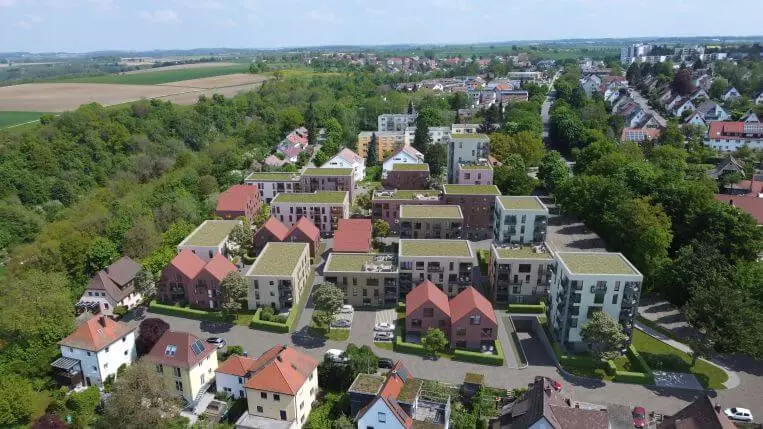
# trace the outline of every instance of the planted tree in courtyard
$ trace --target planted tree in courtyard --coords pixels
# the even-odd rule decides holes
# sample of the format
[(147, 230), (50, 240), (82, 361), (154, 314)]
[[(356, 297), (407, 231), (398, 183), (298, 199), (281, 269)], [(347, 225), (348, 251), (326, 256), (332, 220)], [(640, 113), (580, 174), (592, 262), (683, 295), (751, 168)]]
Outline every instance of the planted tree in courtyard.
[(588, 342), (594, 355), (604, 360), (613, 359), (620, 355), (620, 351), (626, 343), (628, 338), (622, 331), (620, 324), (614, 318), (601, 311), (593, 313), (588, 319), (581, 329), (581, 335), (584, 341)]
[(236, 247), (235, 254), (242, 257), (245, 255), (249, 254), (253, 246), (253, 236), (252, 229), (247, 219), (244, 217), (240, 219), (242, 223), (237, 225), (231, 230), (230, 239), (232, 244)]
[(367, 149), (366, 164), (367, 167), (372, 167), (377, 165), (379, 161), (378, 160), (378, 155), (379, 149), (378, 140), (376, 134), (372, 133)]
[(447, 348), (448, 340), (443, 331), (437, 328), (429, 328), (425, 334), (421, 339), (421, 343), (428, 356), (435, 358), (437, 358), (439, 353), (443, 352)]
[(391, 234), (391, 230), (390, 226), (388, 222), (382, 219), (375, 219), (372, 225), (373, 229), (373, 233), (374, 237), (387, 237)]
[(335, 314), (341, 307), (344, 301), (344, 292), (332, 283), (324, 282), (316, 288), (312, 295), (312, 299), (314, 306), (315, 312), (314, 316), (318, 322), (326, 326), (330, 331), (330, 326)]
[(237, 311), (241, 309), (241, 300), (246, 299), (247, 287), (246, 283), (241, 275), (237, 270), (233, 270), (226, 275), (220, 284), (220, 289), (223, 299), (221, 305), (223, 311), (229, 313)]

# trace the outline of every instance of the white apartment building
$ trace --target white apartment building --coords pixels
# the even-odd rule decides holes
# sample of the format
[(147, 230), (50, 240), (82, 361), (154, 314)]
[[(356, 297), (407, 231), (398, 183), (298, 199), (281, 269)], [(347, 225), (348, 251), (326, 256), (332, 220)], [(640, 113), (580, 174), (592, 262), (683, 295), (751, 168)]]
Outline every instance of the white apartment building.
[(477, 134), (481, 124), (451, 124), (451, 134)]
[(620, 60), (622, 64), (628, 65), (637, 60), (637, 58), (642, 57), (647, 55), (651, 52), (652, 46), (647, 44), (642, 44), (632, 44), (621, 48), (620, 56)]
[(448, 157), (447, 161), (448, 183), (455, 183), (458, 172), (458, 165), (461, 163), (475, 162), (481, 159), (487, 159), (489, 152), (489, 137), (484, 134), (461, 134), (457, 135), (452, 135), (448, 143)]
[(534, 304), (547, 297), (550, 280), (554, 263), (553, 256), (543, 244), (529, 246), (492, 244), (488, 269), (488, 276), (493, 294), (493, 302), (502, 304), (511, 303), (523, 303)]
[[(448, 142), (451, 136), (451, 127), (429, 127), (429, 131), (428, 134), (431, 140), (431, 143), (438, 144), (442, 144)], [(406, 145), (411, 145), (414, 143), (416, 127), (412, 126), (405, 129), (405, 141)]]
[(581, 338), (581, 329), (595, 311), (603, 311), (623, 325), (624, 330), (630, 337), (638, 306), (643, 276), (621, 253), (603, 252), (559, 252), (554, 255), (556, 261), (549, 289), (549, 327), (555, 340), (569, 350), (582, 350), (588, 348)]
[(275, 217), (290, 228), (303, 216), (311, 220), (323, 235), (330, 236), (338, 224), (339, 219), (348, 219), (350, 206), (349, 191), (319, 191), (311, 193), (301, 193), (279, 194), (271, 202), (271, 215)]
[(307, 284), (311, 269), (309, 243), (289, 243), (271, 242), (266, 244), (254, 263), (249, 269), (244, 276), (248, 286), (248, 303), (249, 309), (255, 309), (259, 306), (271, 306), (278, 310), (292, 307), (293, 305), (298, 304), (304, 290), (312, 286)]
[(405, 131), (407, 127), (415, 126), (418, 115), (417, 113), (407, 114), (383, 114), (378, 116), (377, 123), (377, 131)]
[(498, 244), (519, 244), (540, 243), (545, 242), (549, 209), (535, 196), (497, 196), (493, 216), (493, 228), (494, 242)]
[(216, 253), (220, 253), (226, 257), (228, 253), (228, 247), (229, 235), (235, 226), (241, 224), (241, 220), (206, 220), (200, 225), (177, 246), (177, 252), (179, 253), (183, 250), (189, 250), (206, 262), (210, 261)]
[(300, 192), (300, 181), (301, 177), (299, 173), (281, 172), (254, 172), (247, 177), (244, 181), (245, 184), (256, 186), (260, 193), (260, 197), (264, 202), (268, 203), (280, 193), (289, 193)]
[(399, 239), (399, 245), (398, 256), (400, 277), (399, 284), (399, 294), (404, 297), (413, 287), (425, 280), (429, 280), (450, 296), (454, 296), (467, 287), (471, 285), (471, 270), (474, 265), (476, 255), (468, 240), (416, 239)]

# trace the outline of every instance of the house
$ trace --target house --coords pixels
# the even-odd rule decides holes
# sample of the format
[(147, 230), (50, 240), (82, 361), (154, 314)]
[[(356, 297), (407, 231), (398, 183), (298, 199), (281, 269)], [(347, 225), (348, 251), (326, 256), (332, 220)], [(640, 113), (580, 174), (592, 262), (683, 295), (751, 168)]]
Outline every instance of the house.
[(239, 184), (233, 186), (219, 195), (217, 204), (215, 214), (225, 219), (236, 219), (240, 217), (245, 217), (250, 224), (259, 211), (262, 203), (260, 194), (258, 188), (250, 185), (243, 185)]
[(684, 121), (684, 125), (693, 125), (707, 128), (707, 124), (704, 119), (703, 116), (699, 110), (692, 112)]
[(55, 369), (55, 379), (62, 385), (72, 388), (79, 386), (101, 386), (108, 377), (115, 376), (120, 367), (130, 364), (138, 358), (135, 346), (135, 332), (137, 325), (131, 326), (122, 322), (115, 321), (105, 315), (91, 318), (79, 326), (68, 336), (59, 342), (61, 356), (50, 365)]
[(732, 154), (728, 154), (720, 163), (716, 165), (715, 169), (708, 171), (708, 174), (711, 178), (716, 179), (720, 178), (723, 175), (729, 173), (740, 173), (742, 177), (745, 177), (744, 162), (736, 159)]
[(473, 185), (493, 185), (493, 169), (487, 158), (482, 158), (475, 161), (459, 163), (457, 167), (456, 180), (456, 184)]
[(741, 122), (750, 123), (759, 123), (761, 122), (756, 113), (751, 110), (747, 112), (746, 112), (744, 116), (740, 119)]
[(471, 240), (481, 240), (493, 237), (493, 221), (492, 216), (495, 203), (495, 197), (500, 195), (499, 189), (494, 185), (471, 185), (447, 184), (443, 186), (444, 192), (443, 203), (449, 205), (460, 205), (464, 217), (463, 226), (463, 232), (464, 238)]
[(751, 194), (741, 195), (736, 195), (716, 194), (715, 199), (735, 207), (751, 215), (757, 222), (759, 226), (763, 225), (763, 195), (763, 189), (759, 188), (757, 191), (753, 190)]
[(124, 256), (118, 260), (94, 275), (76, 305), (78, 311), (94, 310), (98, 308), (97, 314), (111, 315), (117, 306), (122, 306), (130, 309), (139, 303), (142, 298), (140, 293), (134, 290), (134, 279), (142, 266), (127, 256)]
[(732, 152), (746, 145), (753, 150), (763, 150), (763, 123), (755, 122), (726, 122), (716, 121), (710, 123), (705, 143), (714, 149), (726, 152)]
[(625, 142), (629, 141), (636, 142), (652, 141), (658, 139), (661, 134), (661, 130), (658, 128), (649, 128), (645, 129), (641, 128), (623, 128), (622, 133), (621, 131), (620, 141)]
[(481, 124), (451, 124), (451, 134), (477, 134)]
[(492, 239), (499, 244), (518, 244), (541, 243), (545, 241), (547, 229), (547, 222), (549, 215), (549, 209), (535, 196), (496, 196), (495, 200), (493, 217), (494, 221)]
[(323, 274), (326, 281), (334, 284), (344, 292), (344, 303), (359, 307), (392, 307), (399, 301), (398, 280), (399, 272), (397, 255), (393, 254), (359, 253), (344, 253), (332, 252), (326, 261)]
[(353, 170), (354, 179), (356, 182), (364, 180), (365, 176), (365, 159), (360, 156), (348, 148), (344, 148), (337, 154), (320, 167), (325, 168), (349, 168)]
[(297, 162), (299, 156), (302, 152), (309, 151), (310, 147), (308, 143), (308, 130), (304, 127), (300, 127), (289, 133), (276, 147), (276, 151), (284, 156), (285, 161), (293, 163)]
[(450, 296), (454, 296), (462, 290), (471, 285), (472, 268), (475, 263), (475, 253), (469, 240), (407, 239), (399, 239), (398, 258), (400, 262), (400, 294), (406, 294), (412, 287), (414, 283), (418, 284), (426, 279), (434, 283)]
[[(317, 360), (293, 348), (282, 345), (277, 345), (264, 352), (258, 359), (240, 359), (240, 363), (234, 363), (226, 371), (244, 372), (235, 367), (240, 365), (247, 370), (242, 380), (247, 400), (247, 411), (240, 416), (235, 425), (237, 429), (281, 428), (286, 429), (300, 429), (304, 424), (316, 400), (318, 388)], [(227, 377), (223, 388), (228, 387)], [(235, 388), (240, 390), (240, 385), (233, 384)], [(237, 376), (235, 382), (240, 381)]]
[(349, 216), (349, 193), (345, 191), (320, 191), (311, 193), (299, 193), (279, 194), (271, 201), (271, 214), (290, 228), (304, 215), (313, 222), (323, 235), (332, 236), (340, 218), (346, 220)]
[(583, 90), (588, 98), (592, 97), (594, 93), (598, 91), (602, 83), (601, 79), (596, 75), (589, 75), (581, 80), (581, 86)]
[(489, 151), (489, 137), (484, 134), (459, 134), (451, 136), (452, 138), (448, 143), (448, 160), (447, 158), (448, 183), (454, 183), (457, 177), (459, 164), (477, 161), (481, 159), (487, 159)]
[(405, 145), (400, 148), (385, 160), (382, 165), (383, 172), (388, 172), (392, 170), (394, 165), (401, 164), (424, 164), (424, 156), (417, 150), (411, 146)]
[(537, 303), (542, 299), (548, 297), (548, 291), (554, 259), (544, 244), (525, 246), (513, 244), (492, 244), (488, 266), (488, 277), (493, 293), (493, 301), (498, 304), (515, 303)]
[(370, 219), (340, 219), (335, 233), (332, 248), (332, 252), (349, 253), (367, 253), (372, 251), (372, 223)]
[(309, 247), (308, 243), (279, 243), (271, 242), (266, 245), (254, 263), (249, 269), (244, 276), (248, 286), (248, 305), (250, 310), (262, 306), (270, 306), (277, 310), (291, 308), (294, 304), (298, 304), (305, 289), (313, 286), (307, 284), (311, 269)]
[(469, 286), (463, 290), (450, 300), (451, 326), (450, 342), (452, 347), (477, 350), (486, 345), (493, 346), (498, 334), (497, 319), (490, 302), (473, 287)]
[(368, 151), (368, 147), (373, 137), (375, 137), (378, 146), (377, 151), (378, 160), (381, 161), (385, 158), (386, 154), (393, 153), (406, 145), (406, 136), (405, 129), (398, 131), (363, 131), (359, 132), (356, 145), (357, 145), (357, 154), (363, 158), (367, 158)]
[(385, 190), (383, 191), (374, 191), (372, 197), (372, 218), (386, 221), (390, 226), (393, 232), (398, 233), (400, 228), (399, 216), (400, 210), (400, 206), (404, 204), (408, 205), (425, 204), (423, 205), (442, 204), (441, 192), (434, 190)]
[(705, 101), (698, 106), (696, 110), (701, 114), (706, 124), (713, 121), (725, 121), (731, 118), (730, 114), (721, 106), (717, 103), (712, 101)]
[(344, 191), (348, 192), (350, 201), (353, 200), (355, 185), (354, 174), (352, 168), (306, 168), (303, 172), (301, 177), (300, 184), (301, 192), (306, 193), (322, 191)]
[(193, 405), (197, 404), (202, 395), (206, 392), (214, 381), (215, 371), (218, 367), (217, 348), (213, 345), (202, 340), (190, 333), (175, 331), (167, 331), (159, 339), (148, 354), (143, 358), (155, 365), (157, 373), (163, 377), (168, 390), (180, 396), (183, 402)]
[(253, 237), (253, 246), (255, 253), (259, 254), (268, 242), (283, 242), (289, 234), (289, 228), (272, 215), (255, 233)]
[(757, 105), (763, 105), (763, 91), (762, 91), (756, 95), (753, 100), (754, 104)]
[(308, 243), (310, 251), (310, 255), (313, 259), (319, 251), (321, 239), (320, 232), (316, 226), (306, 217), (302, 216), (292, 227), (283, 241), (291, 243)]
[(722, 100), (725, 101), (732, 101), (742, 97), (742, 96), (736, 88), (732, 87), (731, 86), (722, 96)]
[(386, 171), (382, 173), (382, 183), (385, 188), (407, 190), (428, 189), (430, 177), (429, 165), (425, 163), (420, 164), (398, 163), (394, 163), (390, 171)]
[(649, 129), (659, 129), (663, 128), (663, 124), (657, 119), (657, 117), (651, 114), (646, 114), (636, 128)]
[(242, 222), (238, 220), (206, 220), (186, 237), (176, 248), (179, 253), (184, 250), (188, 250), (195, 254), (205, 261), (209, 261), (217, 254), (228, 255), (229, 236), (234, 227)]
[(400, 208), (400, 238), (429, 239), (460, 239), (462, 234), (463, 216), (460, 206), (455, 205), (402, 205)]
[(672, 109), (672, 113), (676, 116), (681, 117), (684, 112), (693, 112), (696, 108), (693, 103), (689, 98), (682, 98), (682, 99), (674, 103)]
[(261, 199), (266, 203), (270, 203), (275, 196), (281, 193), (289, 193), (300, 192), (300, 176), (298, 173), (282, 172), (254, 172), (247, 177), (244, 181), (245, 184), (254, 186), (259, 190)]
[(275, 155), (269, 155), (263, 161), (265, 165), (272, 167), (280, 167), (286, 164), (285, 160), (280, 158)]
[(220, 284), (227, 274), (237, 270), (236, 266), (220, 253), (216, 253), (211, 260), (206, 261), (188, 249), (180, 251), (163, 270), (157, 286), (157, 294), (160, 301), (167, 304), (186, 303), (195, 308), (203, 309), (220, 310), (223, 298), (220, 289)]
[(710, 100), (710, 98), (706, 91), (702, 88), (700, 87), (694, 91), (690, 96), (689, 98), (693, 101)]
[(657, 429), (678, 429), (691, 428), (714, 429), (736, 429), (737, 427), (725, 414), (721, 406), (713, 403), (707, 395), (701, 395), (693, 402), (688, 405), (672, 416), (665, 416), (663, 420), (657, 424)]
[(450, 338), (451, 321), (451, 312), (448, 295), (429, 280), (425, 280), (408, 292), (405, 297), (406, 307), (406, 335), (423, 336), (429, 328), (434, 328), (441, 329), (445, 334), (447, 338)]

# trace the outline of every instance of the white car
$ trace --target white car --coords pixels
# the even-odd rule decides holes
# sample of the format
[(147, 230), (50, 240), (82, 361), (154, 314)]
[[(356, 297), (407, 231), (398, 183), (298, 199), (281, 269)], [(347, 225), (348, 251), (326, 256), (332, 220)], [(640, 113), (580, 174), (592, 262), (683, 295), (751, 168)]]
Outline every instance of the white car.
[(734, 407), (735, 408), (728, 408), (723, 411), (729, 419), (740, 421), (749, 422), (753, 422), (753, 417), (749, 409), (742, 408), (738, 408)]
[(354, 312), (354, 308), (352, 305), (346, 304), (348, 305), (341, 305), (343, 306), (339, 309), (339, 313), (352, 313)]
[(394, 324), (385, 322), (381, 322), (383, 323), (377, 323), (374, 328), (374, 331), (381, 332), (393, 332), (395, 328)]
[(376, 332), (374, 336), (374, 341), (392, 341), (395, 335), (391, 332)]
[(344, 351), (337, 349), (330, 349), (325, 352), (324, 357), (324, 358), (335, 362), (344, 363), (348, 361), (347, 357), (343, 357)]

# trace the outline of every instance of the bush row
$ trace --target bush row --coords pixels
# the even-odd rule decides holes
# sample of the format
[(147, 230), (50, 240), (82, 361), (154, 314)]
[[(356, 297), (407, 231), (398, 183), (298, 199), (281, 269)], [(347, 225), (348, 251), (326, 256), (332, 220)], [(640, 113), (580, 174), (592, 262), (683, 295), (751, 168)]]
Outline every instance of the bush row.
[[(262, 308), (258, 308), (254, 315), (250, 324), (250, 328), (262, 330), (279, 333), (288, 333), (290, 330), (290, 326), (288, 322), (284, 324), (275, 322), (264, 321), (260, 319)], [(291, 317), (291, 314), (295, 312), (293, 311), (289, 313)]]
[(186, 318), (205, 321), (224, 322), (230, 321), (230, 317), (226, 317), (220, 312), (213, 312), (186, 307), (162, 304), (152, 301), (149, 305), (149, 311), (155, 313)]
[(617, 371), (617, 367), (615, 364), (613, 360), (606, 360), (604, 369), (608, 376), (613, 376), (615, 375)]
[(474, 352), (461, 349), (455, 349), (453, 355), (452, 360), (488, 365), (502, 366), (504, 362), (504, 356), (500, 341), (496, 341), (494, 342), (496, 349), (496, 354), (487, 354), (478, 352)]
[(627, 383), (644, 384), (653, 384), (654, 380), (653, 376), (651, 372), (647, 373), (638, 372), (620, 371), (616, 371), (614, 377), (614, 381), (619, 382)]
[(651, 373), (652, 371), (648, 364), (632, 344), (628, 348), (626, 353), (633, 366), (640, 371), (637, 372)]
[(546, 311), (546, 304), (542, 302), (538, 304), (508, 304), (508, 313), (521, 313), (544, 314)]
[(423, 346), (419, 344), (409, 343), (403, 340), (402, 336), (397, 335), (394, 342), (394, 351), (397, 352), (418, 355), (422, 356), (426, 356), (426, 352)]

